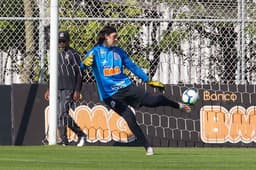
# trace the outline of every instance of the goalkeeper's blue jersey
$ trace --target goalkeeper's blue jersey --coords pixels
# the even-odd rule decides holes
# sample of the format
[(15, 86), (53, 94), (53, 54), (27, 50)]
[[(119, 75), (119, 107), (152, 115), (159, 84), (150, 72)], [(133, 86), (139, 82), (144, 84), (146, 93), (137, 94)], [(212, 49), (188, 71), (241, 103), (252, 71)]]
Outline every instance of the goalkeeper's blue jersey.
[(128, 86), (132, 83), (128, 76), (123, 72), (124, 66), (128, 69), (134, 74), (140, 78), (145, 82), (147, 82), (149, 78), (143, 71), (142, 69), (135, 64), (133, 62), (125, 51), (120, 48), (115, 46), (113, 47), (107, 47), (103, 45), (97, 45), (89, 51), (87, 53), (83, 58), (80, 65), (81, 69), (85, 69), (87, 67), (82, 63), (86, 58), (92, 55), (93, 57), (93, 63), (91, 67), (96, 80), (98, 90), (100, 99), (102, 100), (115, 94), (120, 89), (124, 88)]

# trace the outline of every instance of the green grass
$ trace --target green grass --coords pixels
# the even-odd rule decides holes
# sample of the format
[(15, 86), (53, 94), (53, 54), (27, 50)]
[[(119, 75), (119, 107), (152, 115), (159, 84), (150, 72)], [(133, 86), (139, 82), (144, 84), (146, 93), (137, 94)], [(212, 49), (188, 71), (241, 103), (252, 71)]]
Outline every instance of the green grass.
[(152, 156), (146, 156), (143, 147), (133, 147), (87, 146), (80, 148), (73, 146), (64, 147), (60, 146), (0, 146), (0, 170), (76, 170), (80, 169), (87, 170), (162, 170), (211, 170), (256, 170), (256, 149), (252, 148), (154, 148), (156, 154)]

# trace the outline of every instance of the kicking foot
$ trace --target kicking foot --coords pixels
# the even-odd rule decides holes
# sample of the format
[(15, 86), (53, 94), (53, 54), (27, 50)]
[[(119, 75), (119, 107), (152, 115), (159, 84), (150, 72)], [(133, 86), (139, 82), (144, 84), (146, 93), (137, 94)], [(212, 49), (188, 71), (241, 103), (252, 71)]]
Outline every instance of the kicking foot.
[(181, 103), (179, 103), (179, 108), (184, 111), (188, 113), (191, 112), (191, 109), (189, 105)]
[(80, 137), (80, 138), (77, 144), (77, 147), (81, 147), (84, 146), (86, 138), (87, 137), (84, 136)]

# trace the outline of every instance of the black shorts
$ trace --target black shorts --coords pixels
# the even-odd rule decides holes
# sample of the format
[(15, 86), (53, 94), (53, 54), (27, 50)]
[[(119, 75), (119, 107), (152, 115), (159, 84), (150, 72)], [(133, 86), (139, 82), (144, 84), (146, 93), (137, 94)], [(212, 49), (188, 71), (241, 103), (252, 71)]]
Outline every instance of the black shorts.
[(118, 113), (124, 112), (127, 109), (128, 105), (129, 105), (135, 108), (139, 107), (146, 94), (145, 88), (144, 90), (143, 88), (133, 85), (133, 84), (129, 86), (119, 90), (117, 93), (112, 96), (105, 99), (104, 100), (105, 103)]

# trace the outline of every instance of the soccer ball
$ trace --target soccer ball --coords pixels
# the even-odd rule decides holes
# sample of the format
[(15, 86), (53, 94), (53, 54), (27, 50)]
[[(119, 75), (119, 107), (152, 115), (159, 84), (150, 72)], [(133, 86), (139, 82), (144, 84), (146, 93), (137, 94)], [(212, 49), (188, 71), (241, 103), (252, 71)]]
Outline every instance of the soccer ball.
[(184, 91), (182, 95), (182, 100), (185, 104), (192, 105), (196, 104), (199, 99), (199, 96), (198, 92), (193, 89), (188, 89)]

